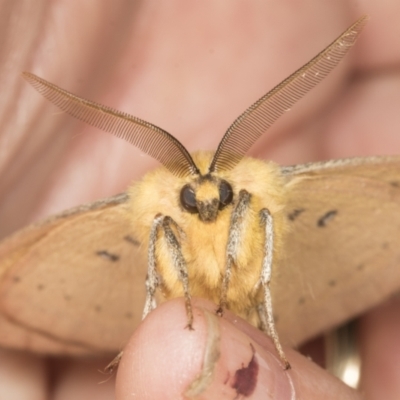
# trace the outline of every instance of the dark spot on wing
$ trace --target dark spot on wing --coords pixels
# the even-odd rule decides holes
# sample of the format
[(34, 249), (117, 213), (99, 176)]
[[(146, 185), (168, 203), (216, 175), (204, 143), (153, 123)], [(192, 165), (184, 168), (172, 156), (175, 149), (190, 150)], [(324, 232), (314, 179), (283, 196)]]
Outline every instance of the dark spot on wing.
[(97, 255), (107, 260), (114, 262), (118, 261), (120, 257), (118, 255), (114, 254), (111, 253), (106, 250), (100, 250), (96, 252), (96, 256)]
[(250, 342), (250, 346), (253, 354), (251, 359), (249, 363), (246, 367), (244, 366), (236, 371), (233, 380), (231, 387), (236, 390), (237, 396), (242, 396), (247, 397), (251, 395), (254, 391), (257, 383), (257, 379), (259, 370), (259, 366), (257, 361), (255, 357), (255, 351), (254, 347)]
[(124, 238), (124, 240), (134, 245), (135, 246), (140, 246), (140, 242), (135, 239), (131, 236), (130, 235), (126, 235)]
[(38, 284), (37, 287), (38, 290), (41, 291), (43, 290), (45, 286), (42, 284)]
[(337, 282), (334, 280), (330, 280), (328, 283), (328, 285), (332, 287), (336, 286)]
[(302, 208), (299, 209), (295, 209), (291, 212), (288, 215), (288, 219), (291, 221), (293, 221), (306, 210)]
[(317, 220), (317, 226), (320, 227), (325, 227), (329, 221), (335, 217), (338, 213), (338, 211), (336, 210), (331, 210), (327, 212)]

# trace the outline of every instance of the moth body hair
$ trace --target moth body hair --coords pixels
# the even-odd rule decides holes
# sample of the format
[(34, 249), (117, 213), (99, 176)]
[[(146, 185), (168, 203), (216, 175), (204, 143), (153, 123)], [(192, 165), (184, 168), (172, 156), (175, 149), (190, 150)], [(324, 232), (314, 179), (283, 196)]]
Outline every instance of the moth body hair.
[[(285, 215), (285, 178), (277, 164), (246, 157), (241, 160), (233, 170), (211, 173), (215, 180), (223, 179), (231, 184), (233, 191), (233, 203), (219, 211), (215, 221), (205, 222), (200, 219), (198, 214), (190, 214), (180, 205), (179, 196), (182, 187), (188, 184), (199, 187), (197, 192), (204, 199), (217, 193), (213, 179), (200, 181), (197, 175), (181, 178), (174, 176), (165, 168), (161, 167), (146, 174), (141, 181), (134, 184), (129, 190), (130, 204), (130, 218), (140, 242), (147, 248), (151, 227), (155, 216), (159, 214), (171, 217), (182, 230), (184, 235), (177, 234), (181, 242), (182, 252), (187, 264), (191, 295), (210, 299), (218, 304), (220, 300), (221, 286), (226, 264), (226, 250), (231, 217), (240, 190), (245, 190), (251, 194), (250, 204), (245, 223), (227, 295), (227, 304), (229, 309), (246, 319), (256, 326), (260, 324), (255, 308), (260, 302), (260, 291), (259, 282), (263, 256), (263, 244), (265, 240), (265, 233), (260, 223), (260, 210), (268, 209), (274, 219), (274, 260), (278, 260), (282, 252), (284, 236), (288, 229), (287, 219)], [(171, 266), (170, 251), (163, 240), (159, 240), (156, 251), (158, 273), (162, 278), (162, 290), (165, 300), (184, 295), (182, 285), (176, 278), (176, 272)], [(198, 152), (191, 155), (203, 176), (207, 174), (207, 170), (214, 153), (210, 152)]]

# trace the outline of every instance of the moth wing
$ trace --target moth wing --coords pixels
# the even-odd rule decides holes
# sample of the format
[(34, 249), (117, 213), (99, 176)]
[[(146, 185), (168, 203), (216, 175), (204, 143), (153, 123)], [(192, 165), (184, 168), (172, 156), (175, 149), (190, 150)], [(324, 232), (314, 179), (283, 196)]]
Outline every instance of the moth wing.
[(93, 354), (116, 352), (121, 349), (141, 319), (145, 293), (146, 262), (142, 254), (140, 243), (134, 237), (127, 213), (127, 195), (123, 194), (111, 198), (75, 208), (37, 224), (32, 225), (18, 232), (0, 244), (0, 343), (4, 346), (28, 349), (42, 353)]
[(400, 289), (400, 157), (373, 157), (373, 158), (338, 160), (329, 162), (282, 168), (282, 172), (287, 177), (288, 199), (286, 211), (290, 226), (281, 263), (275, 267), (272, 282), (278, 330), (287, 342), (296, 345), (353, 317), (384, 300)]

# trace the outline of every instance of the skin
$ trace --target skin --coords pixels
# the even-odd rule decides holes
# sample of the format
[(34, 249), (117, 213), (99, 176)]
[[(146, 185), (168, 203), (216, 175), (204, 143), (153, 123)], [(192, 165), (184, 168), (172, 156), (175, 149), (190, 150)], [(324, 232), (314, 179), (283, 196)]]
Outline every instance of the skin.
[[(364, 12), (372, 18), (346, 63), (329, 82), (323, 83), (290, 113), (290, 117), (278, 122), (253, 148), (250, 154), (284, 164), (352, 156), (400, 154), (399, 127), (400, 81), (397, 69), (400, 59), (398, 48), (398, 2), (350, 1), (321, 2), (317, 0), (304, 1), (301, 8), (287, 1), (239, 3), (188, 4), (182, 0), (166, 2), (147, 1), (129, 9), (123, 0), (100, 6), (98, 2), (86, 2), (84, 11), (68, 1), (4, 1), (0, 4), (4, 42), (1, 64), (2, 112), (0, 116), (0, 213), (2, 236), (34, 220), (75, 205), (120, 192), (157, 163), (124, 142), (63, 117), (19, 78), (20, 71), (29, 70), (80, 95), (131, 113), (156, 124), (174, 134), (191, 150), (214, 149), (225, 129), (246, 107), (314, 55)], [(214, 304), (196, 300), (197, 326), (194, 332), (184, 331), (184, 308), (178, 299), (158, 308), (136, 331), (127, 347), (117, 378), (115, 395), (113, 379), (97, 373), (109, 360), (86, 361), (57, 359), (50, 361), (37, 356), (3, 350), (0, 356), (0, 397), (20, 399), (107, 399), (150, 398), (179, 398), (200, 370), (206, 335), (205, 310), (214, 310)], [(286, 350), (293, 368), (290, 373), (298, 398), (317, 399), (397, 399), (400, 395), (400, 380), (395, 375), (399, 368), (400, 327), (395, 317), (400, 311), (399, 300), (394, 299), (361, 317), (359, 338), (364, 359), (363, 397), (296, 352)], [(228, 313), (224, 319), (220, 319), (222, 356), (215, 369), (220, 375), (230, 365), (230, 372), (248, 364), (252, 354), (247, 344), (252, 340), (260, 364), (259, 381), (281, 393), (278, 398), (288, 398), (288, 380), (270, 354), (270, 341), (248, 325)], [(219, 386), (213, 381), (207, 392), (208, 399), (216, 395)], [(359, 79), (344, 81), (344, 74), (352, 72)], [(266, 364), (274, 372), (265, 377)]]

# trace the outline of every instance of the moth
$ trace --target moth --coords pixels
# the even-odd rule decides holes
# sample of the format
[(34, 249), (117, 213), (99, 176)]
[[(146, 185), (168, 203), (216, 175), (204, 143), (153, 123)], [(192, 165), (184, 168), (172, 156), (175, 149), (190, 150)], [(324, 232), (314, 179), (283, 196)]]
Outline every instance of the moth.
[[(289, 366), (281, 346), (278, 331), (284, 333), (284, 341), (295, 344), (340, 321), (340, 313), (328, 311), (330, 302), (343, 300), (349, 316), (360, 312), (360, 295), (364, 306), (374, 304), (397, 289), (398, 274), (394, 266), (398, 261), (397, 241), (400, 224), (391, 222), (398, 213), (400, 195), (400, 157), (379, 157), (339, 160), (287, 167), (247, 157), (246, 152), (274, 121), (287, 111), (335, 67), (355, 42), (367, 18), (362, 17), (315, 57), (258, 100), (233, 122), (223, 137), (215, 153), (201, 152), (190, 154), (176, 138), (155, 125), (105, 106), (78, 97), (30, 73), (23, 73), (24, 78), (39, 92), (68, 114), (126, 140), (159, 161), (163, 165), (147, 175), (123, 194), (72, 209), (21, 230), (0, 244), (0, 341), (2, 345), (45, 353), (88, 354), (115, 352), (120, 349), (141, 319), (139, 308), (144, 307), (144, 317), (157, 305), (156, 296), (165, 299), (184, 296), (189, 328), (194, 324), (191, 303), (192, 295), (207, 298), (217, 303), (219, 315), (227, 308), (269, 333), (285, 366)], [(346, 282), (346, 287), (337, 291), (340, 282)], [(290, 329), (295, 319), (298, 330)]]

